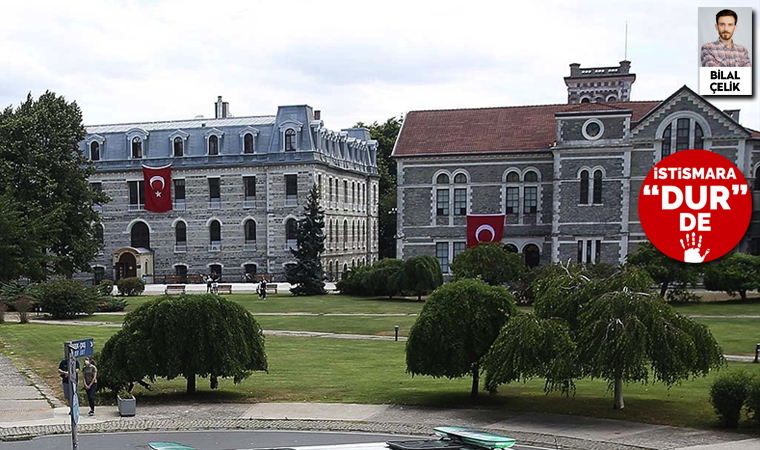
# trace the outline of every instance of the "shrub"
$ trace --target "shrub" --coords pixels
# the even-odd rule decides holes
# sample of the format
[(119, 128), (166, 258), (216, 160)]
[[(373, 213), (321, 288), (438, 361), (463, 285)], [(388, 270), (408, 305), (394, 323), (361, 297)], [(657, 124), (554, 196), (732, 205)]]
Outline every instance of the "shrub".
[(760, 376), (755, 376), (751, 381), (748, 388), (745, 403), (749, 418), (753, 421), (756, 426), (760, 426)]
[(117, 283), (117, 288), (120, 295), (127, 296), (138, 296), (143, 292), (145, 288), (145, 284), (140, 278), (134, 277), (124, 278), (120, 279)]
[(343, 278), (336, 284), (336, 288), (343, 294), (364, 296), (365, 295), (373, 295), (367, 283), (369, 273), (372, 269), (373, 266), (365, 265), (351, 269), (344, 278)]
[(44, 310), (55, 318), (60, 319), (71, 318), (79, 314), (91, 314), (96, 311), (98, 300), (98, 295), (96, 287), (86, 287), (78, 281), (62, 279), (45, 283), (41, 286), (39, 297), (39, 301)]
[(113, 292), (114, 282), (109, 279), (105, 279), (100, 281), (98, 285), (98, 289), (99, 293), (103, 296), (112, 296)]
[(429, 255), (423, 255), (410, 258), (405, 261), (403, 268), (399, 274), (399, 287), (407, 293), (416, 295), (419, 301), (423, 295), (427, 295), (438, 287), (443, 284), (443, 278), (441, 268), (437, 258)]
[(336, 288), (343, 294), (368, 296), (375, 295), (379, 295), (391, 297), (399, 292), (398, 282), (397, 281), (399, 273), (404, 266), (404, 261), (390, 258), (386, 258), (378, 261), (370, 266), (366, 265), (352, 269), (346, 274), (344, 278), (337, 283)]
[(489, 285), (499, 285), (516, 280), (527, 270), (521, 255), (506, 250), (502, 245), (495, 243), (485, 243), (467, 249), (455, 257), (451, 265), (451, 270), (454, 275), (454, 279), (458, 280), (466, 278), (481, 279)]
[(119, 312), (124, 310), (128, 304), (127, 300), (123, 298), (119, 298), (110, 296), (100, 298), (97, 307), (97, 312)]
[(738, 427), (738, 423), (741, 415), (741, 411), (747, 397), (748, 386), (752, 378), (744, 371), (739, 371), (722, 375), (713, 382), (710, 391), (711, 402), (723, 425), (729, 428), (734, 428)]
[(21, 296), (14, 301), (14, 306), (19, 315), (20, 323), (24, 324), (29, 322), (28, 312), (32, 309), (34, 305), (34, 301), (31, 297), (25, 296)]
[(0, 302), (0, 324), (5, 323), (5, 314), (7, 311), (8, 307), (6, 303), (1, 301)]

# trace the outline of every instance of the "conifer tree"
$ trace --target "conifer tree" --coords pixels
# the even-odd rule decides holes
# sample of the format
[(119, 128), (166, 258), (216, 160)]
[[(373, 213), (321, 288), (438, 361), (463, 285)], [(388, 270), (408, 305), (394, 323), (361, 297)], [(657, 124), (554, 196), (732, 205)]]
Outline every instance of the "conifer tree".
[(325, 294), (321, 255), (324, 251), (324, 212), (319, 204), (320, 194), (319, 190), (315, 184), (309, 192), (304, 210), (305, 217), (298, 221), (297, 232), (297, 248), (291, 250), (298, 262), (286, 268), (287, 281), (295, 286), (290, 290), (293, 295), (318, 295)]

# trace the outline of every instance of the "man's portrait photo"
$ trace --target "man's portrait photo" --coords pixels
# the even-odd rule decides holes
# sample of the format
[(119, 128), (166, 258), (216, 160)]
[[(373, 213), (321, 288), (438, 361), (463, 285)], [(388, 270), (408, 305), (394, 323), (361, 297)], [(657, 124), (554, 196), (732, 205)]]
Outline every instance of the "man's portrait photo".
[(751, 67), (752, 41), (752, 9), (746, 8), (723, 9), (719, 8), (699, 8), (699, 41), (701, 45), (700, 58), (700, 67)]

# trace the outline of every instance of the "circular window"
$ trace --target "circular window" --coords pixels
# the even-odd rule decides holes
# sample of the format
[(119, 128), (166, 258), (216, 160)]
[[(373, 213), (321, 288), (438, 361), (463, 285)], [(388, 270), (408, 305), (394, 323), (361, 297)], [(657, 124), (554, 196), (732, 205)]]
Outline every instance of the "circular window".
[(585, 122), (582, 128), (582, 133), (585, 139), (590, 140), (595, 140), (599, 139), (603, 135), (604, 129), (602, 122), (596, 119), (590, 119)]

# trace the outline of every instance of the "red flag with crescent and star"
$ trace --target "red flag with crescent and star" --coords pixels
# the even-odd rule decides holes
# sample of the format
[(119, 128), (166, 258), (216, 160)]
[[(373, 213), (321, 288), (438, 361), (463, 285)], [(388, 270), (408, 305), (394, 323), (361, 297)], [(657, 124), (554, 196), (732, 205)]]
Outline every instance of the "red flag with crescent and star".
[(144, 178), (145, 202), (145, 210), (160, 213), (172, 210), (171, 183), (171, 165), (166, 166), (157, 168), (151, 168), (146, 166), (142, 166)]
[(498, 215), (467, 215), (467, 248), (473, 247), (481, 243), (500, 242), (502, 238), (504, 225), (505, 215), (502, 214)]

